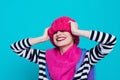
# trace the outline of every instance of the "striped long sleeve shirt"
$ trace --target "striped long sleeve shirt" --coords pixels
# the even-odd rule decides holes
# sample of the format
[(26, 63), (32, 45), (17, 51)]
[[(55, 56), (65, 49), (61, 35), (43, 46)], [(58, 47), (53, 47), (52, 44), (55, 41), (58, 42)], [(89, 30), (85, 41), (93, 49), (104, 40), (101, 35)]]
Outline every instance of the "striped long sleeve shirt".
[[(90, 33), (89, 39), (95, 41), (99, 43), (97, 45), (86, 52), (85, 57), (82, 64), (77, 71), (74, 76), (73, 80), (87, 80), (89, 71), (90, 71), (91, 67), (95, 65), (98, 61), (105, 57), (107, 54), (111, 52), (116, 42), (116, 37), (110, 34), (98, 31), (91, 30)], [(11, 47), (15, 53), (16, 53), (20, 56), (26, 58), (27, 60), (31, 60), (30, 61), (35, 63), (38, 64), (39, 68), (39, 75), (38, 80), (48, 80), (46, 73), (46, 55), (45, 53), (47, 52), (38, 49), (34, 49), (30, 47), (33, 45), (30, 44), (29, 39), (30, 38), (27, 38), (16, 42), (12, 44), (11, 43)]]

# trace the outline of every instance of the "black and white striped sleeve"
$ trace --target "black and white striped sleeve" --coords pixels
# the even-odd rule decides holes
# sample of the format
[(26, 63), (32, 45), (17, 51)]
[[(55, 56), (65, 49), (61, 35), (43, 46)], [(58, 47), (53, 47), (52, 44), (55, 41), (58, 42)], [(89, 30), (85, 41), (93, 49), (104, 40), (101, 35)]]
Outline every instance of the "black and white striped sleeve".
[(98, 45), (97, 45), (93, 48), (89, 50), (89, 54), (90, 52), (89, 57), (89, 61), (91, 65), (93, 65), (103, 58), (104, 58), (104, 56), (111, 52), (116, 42), (116, 37), (110, 34), (104, 32), (96, 31), (92, 30), (91, 32), (90, 30), (90, 40), (93, 40), (99, 43)]
[(16, 42), (10, 45), (11, 49), (20, 56), (26, 58), (26, 59), (32, 61), (30, 62), (34, 62), (38, 64), (39, 63), (39, 59), (40, 57), (44, 57), (46, 56), (41, 54), (45, 54), (45, 52), (40, 50), (30, 48), (31, 46), (31, 45), (28, 38), (26, 39), (24, 39)]

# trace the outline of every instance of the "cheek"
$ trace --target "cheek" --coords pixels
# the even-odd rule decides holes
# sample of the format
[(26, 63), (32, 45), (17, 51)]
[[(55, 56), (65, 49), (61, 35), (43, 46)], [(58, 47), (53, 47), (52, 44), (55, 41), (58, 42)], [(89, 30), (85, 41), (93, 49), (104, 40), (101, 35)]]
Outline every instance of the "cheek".
[(73, 38), (71, 37), (69, 37), (68, 40), (68, 42), (73, 42)]
[(54, 34), (53, 36), (53, 42), (57, 41), (56, 40), (56, 36)]
[(73, 37), (69, 35), (68, 38), (68, 39), (70, 42), (74, 42), (74, 41)]

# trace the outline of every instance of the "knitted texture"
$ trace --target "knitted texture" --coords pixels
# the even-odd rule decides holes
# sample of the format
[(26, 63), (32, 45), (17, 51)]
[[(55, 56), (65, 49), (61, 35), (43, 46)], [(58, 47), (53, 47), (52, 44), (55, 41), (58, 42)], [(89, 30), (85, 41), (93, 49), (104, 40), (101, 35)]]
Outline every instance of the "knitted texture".
[[(63, 17), (60, 17), (53, 21), (53, 24), (52, 22), (51, 26), (48, 31), (48, 34), (50, 38), (50, 40), (55, 47), (57, 45), (54, 44), (53, 37), (54, 33), (58, 31), (66, 31), (71, 33), (72, 35), (71, 30), (71, 28), (69, 20), (70, 21), (74, 21), (75, 23), (75, 20), (71, 19), (72, 18), (65, 16), (61, 16)], [(73, 36), (75, 40), (75, 44), (78, 45), (79, 41), (79, 37), (74, 35)]]

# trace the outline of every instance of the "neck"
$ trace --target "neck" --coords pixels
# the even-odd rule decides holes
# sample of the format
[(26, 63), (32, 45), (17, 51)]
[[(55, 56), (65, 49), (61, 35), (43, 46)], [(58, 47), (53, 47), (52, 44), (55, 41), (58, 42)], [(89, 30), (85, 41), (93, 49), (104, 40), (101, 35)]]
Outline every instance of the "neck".
[(61, 54), (62, 55), (72, 46), (74, 45), (72, 44), (68, 45), (59, 47)]

